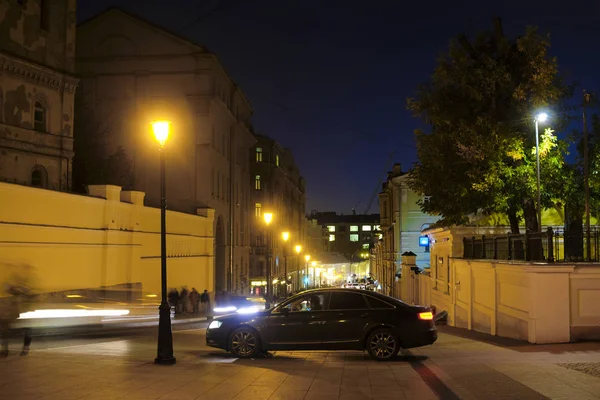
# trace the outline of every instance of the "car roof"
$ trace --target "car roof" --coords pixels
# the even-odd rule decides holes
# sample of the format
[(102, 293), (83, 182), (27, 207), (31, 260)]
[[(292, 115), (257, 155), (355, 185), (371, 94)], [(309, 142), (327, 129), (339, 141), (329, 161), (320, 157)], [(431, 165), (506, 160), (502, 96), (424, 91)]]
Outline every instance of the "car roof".
[[(315, 289), (312, 289), (301, 292), (295, 295), (304, 295), (313, 293), (316, 294), (326, 292), (338, 292), (357, 293), (357, 289), (339, 288), (319, 288)], [(399, 299), (379, 293), (371, 291), (359, 290), (360, 293), (366, 295), (381, 299), (381, 300), (390, 302), (394, 302), (397, 304), (408, 305)]]

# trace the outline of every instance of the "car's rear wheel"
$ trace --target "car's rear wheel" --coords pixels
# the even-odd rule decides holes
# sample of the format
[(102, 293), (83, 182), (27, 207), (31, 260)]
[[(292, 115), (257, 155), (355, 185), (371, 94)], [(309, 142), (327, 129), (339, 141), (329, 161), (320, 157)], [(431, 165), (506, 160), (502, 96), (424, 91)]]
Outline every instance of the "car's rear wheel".
[(396, 357), (400, 349), (400, 344), (398, 340), (391, 329), (377, 329), (368, 336), (366, 343), (367, 351), (369, 352), (370, 356), (379, 361), (387, 361)]
[(236, 329), (230, 336), (229, 347), (231, 353), (235, 356), (241, 358), (253, 358), (258, 356), (261, 353), (260, 338), (257, 332), (250, 328), (244, 327)]

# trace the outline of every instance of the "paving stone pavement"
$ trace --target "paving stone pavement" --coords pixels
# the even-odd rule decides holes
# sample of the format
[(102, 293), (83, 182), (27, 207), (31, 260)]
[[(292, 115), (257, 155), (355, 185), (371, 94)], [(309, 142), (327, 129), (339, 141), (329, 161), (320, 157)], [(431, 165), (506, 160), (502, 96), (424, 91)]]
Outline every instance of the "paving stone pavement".
[(361, 352), (278, 352), (270, 359), (238, 360), (221, 351), (205, 347), (203, 329), (173, 333), (177, 362), (175, 366), (155, 366), (156, 339), (152, 336), (118, 339), (97, 343), (59, 346), (36, 351), (34, 346), (30, 356), (20, 357), (15, 353), (0, 361), (0, 399), (89, 400), (112, 399), (143, 399), (180, 400), (309, 399), (448, 399), (600, 399), (600, 378), (560, 365), (575, 363), (591, 363), (600, 361), (600, 344), (505, 347), (442, 332), (434, 345), (405, 352), (398, 360), (385, 363), (373, 361)]

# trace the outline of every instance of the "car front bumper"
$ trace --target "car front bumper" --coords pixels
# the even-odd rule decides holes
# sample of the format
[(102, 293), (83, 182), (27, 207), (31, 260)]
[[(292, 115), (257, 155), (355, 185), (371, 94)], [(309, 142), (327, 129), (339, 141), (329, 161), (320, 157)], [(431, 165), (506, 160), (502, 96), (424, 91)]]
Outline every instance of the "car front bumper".
[(206, 332), (206, 345), (211, 347), (223, 349), (227, 350), (227, 336), (224, 329), (220, 328), (215, 329), (208, 329)]

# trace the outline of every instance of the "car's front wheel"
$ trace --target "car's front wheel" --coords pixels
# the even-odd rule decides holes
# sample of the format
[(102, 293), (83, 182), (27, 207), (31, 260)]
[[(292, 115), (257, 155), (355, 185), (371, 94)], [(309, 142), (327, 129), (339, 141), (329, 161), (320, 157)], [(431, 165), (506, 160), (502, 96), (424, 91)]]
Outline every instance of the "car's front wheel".
[(258, 356), (261, 353), (260, 338), (257, 332), (250, 328), (244, 327), (236, 329), (230, 336), (229, 347), (231, 353), (235, 356), (241, 358), (253, 358)]
[(369, 352), (370, 356), (379, 361), (387, 361), (393, 359), (398, 353), (400, 349), (400, 344), (398, 340), (391, 329), (377, 329), (368, 336), (366, 343), (367, 351)]

